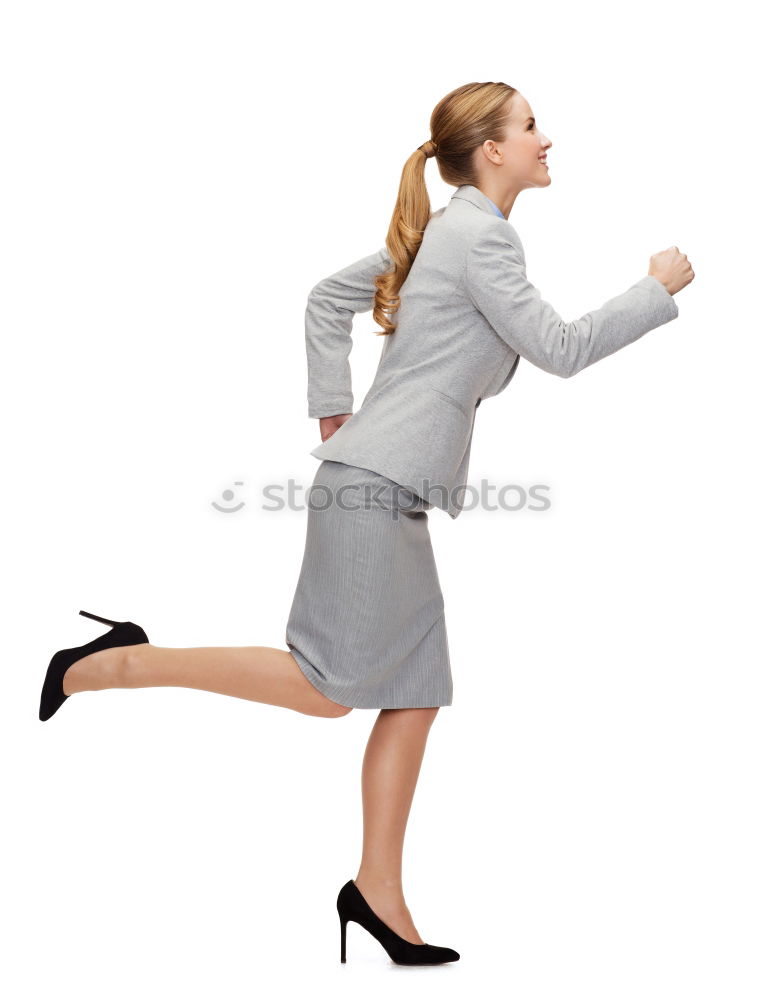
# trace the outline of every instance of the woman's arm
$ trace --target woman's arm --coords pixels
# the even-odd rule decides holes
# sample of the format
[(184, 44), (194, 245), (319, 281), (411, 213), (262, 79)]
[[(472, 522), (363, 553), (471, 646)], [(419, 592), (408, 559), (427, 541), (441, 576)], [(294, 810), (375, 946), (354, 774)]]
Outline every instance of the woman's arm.
[(305, 317), (305, 331), (308, 372), (308, 416), (316, 418), (351, 413), (353, 404), (349, 358), (352, 346), (351, 332), (354, 314), (369, 311), (373, 306), (375, 292), (374, 277), (390, 269), (391, 261), (385, 247), (375, 253), (359, 260), (319, 282), (309, 293)]
[(627, 290), (604, 303), (599, 309), (587, 313), (579, 319), (566, 323), (526, 277), (523, 254), (504, 233), (492, 228), (469, 251), (466, 268), (466, 284), (471, 300), (505, 342), (520, 355), (547, 372), (567, 378), (641, 337), (644, 333), (668, 322), (678, 316), (678, 308), (673, 297), (660, 280), (651, 275), (645, 276)]

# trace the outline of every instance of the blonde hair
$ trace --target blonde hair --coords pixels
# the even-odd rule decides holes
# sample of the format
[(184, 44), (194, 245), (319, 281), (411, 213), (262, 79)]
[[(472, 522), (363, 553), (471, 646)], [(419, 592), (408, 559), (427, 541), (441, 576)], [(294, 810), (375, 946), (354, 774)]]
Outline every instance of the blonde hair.
[(399, 291), (408, 275), (422, 242), (425, 228), (431, 217), (431, 207), (425, 181), (425, 164), (430, 155), (435, 156), (440, 175), (446, 183), (455, 186), (475, 184), (474, 151), (489, 139), (503, 141), (510, 114), (510, 103), (517, 89), (501, 82), (468, 83), (448, 93), (435, 107), (430, 118), (431, 139), (420, 145), (404, 164), (397, 198), (386, 240), (387, 251), (394, 265), (393, 270), (376, 276), (373, 318), (382, 328), (378, 335), (393, 334), (397, 326), (390, 317), (400, 308)]

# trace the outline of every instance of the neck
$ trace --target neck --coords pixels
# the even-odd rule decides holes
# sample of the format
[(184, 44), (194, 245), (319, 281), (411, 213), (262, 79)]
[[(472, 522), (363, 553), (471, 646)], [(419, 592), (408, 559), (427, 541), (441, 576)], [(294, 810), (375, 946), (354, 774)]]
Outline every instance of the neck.
[(481, 180), (477, 186), (480, 191), (493, 201), (503, 213), (504, 218), (508, 219), (517, 196), (518, 192), (507, 189), (505, 185), (500, 185), (496, 182), (492, 182), (489, 180)]

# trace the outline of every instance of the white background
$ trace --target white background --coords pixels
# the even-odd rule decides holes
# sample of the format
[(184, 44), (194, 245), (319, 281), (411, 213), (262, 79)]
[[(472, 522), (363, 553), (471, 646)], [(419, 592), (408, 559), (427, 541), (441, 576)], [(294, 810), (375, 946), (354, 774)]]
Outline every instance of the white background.
[[(761, 873), (760, 481), (759, 154), (757, 47), (746, 5), (440, 3), (277, 5), (220, 2), (5, 3), (1, 24), (4, 509), (3, 808), (2, 991), (15, 999), (296, 996), (495, 996), (627, 1000), (761, 996)], [(508, 391), (478, 409), (469, 481), (549, 485), (552, 509), (428, 515), (445, 599), (454, 678), (454, 704), (440, 711), (431, 732), (406, 835), (404, 894), (423, 939), (460, 950), (460, 963), (421, 970), (397, 967), (358, 924), (348, 927), (348, 964), (340, 965), (335, 895), (360, 863), (360, 764), (375, 711), (358, 710), (335, 722), (190, 689), (168, 688), (78, 694), (44, 727), (37, 718), (41, 682), (53, 651), (87, 642), (105, 630), (77, 610), (142, 624), (155, 646), (268, 645), (280, 647), (303, 553), (306, 510), (262, 511), (261, 487), (293, 480), (306, 489), (317, 467), (318, 421), (307, 419), (304, 306), (315, 282), (383, 246), (405, 160), (429, 135), (430, 111), (446, 92), (473, 80), (501, 80), (520, 89), (550, 140), (550, 187), (521, 193), (509, 217), (525, 244), (529, 278), (567, 320), (584, 314), (646, 275), (650, 255), (675, 244), (689, 256), (697, 277), (678, 297), (679, 318), (567, 381), (521, 362)], [(373, 376), (382, 342), (368, 313), (356, 319), (352, 360), (356, 410)], [(433, 159), (426, 168), (433, 211), (451, 198)], [(211, 507), (228, 487), (246, 504), (234, 515)]]

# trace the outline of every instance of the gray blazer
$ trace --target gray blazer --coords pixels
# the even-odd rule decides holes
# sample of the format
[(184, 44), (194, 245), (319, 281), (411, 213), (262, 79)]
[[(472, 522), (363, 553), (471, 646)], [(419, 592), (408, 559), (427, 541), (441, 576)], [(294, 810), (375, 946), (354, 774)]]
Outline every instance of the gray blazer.
[[(548, 373), (568, 378), (678, 316), (675, 300), (659, 280), (647, 275), (597, 309), (566, 323), (526, 278), (524, 249), (516, 229), (505, 219), (497, 216), (488, 198), (474, 185), (462, 185), (456, 189), (447, 205), (432, 214), (416, 257), (401, 290), (396, 332), (384, 337), (378, 370), (360, 408), (331, 437), (310, 452), (318, 458), (359, 466), (390, 478), (456, 518), (463, 508), (475, 414), (480, 402), (503, 391), (514, 376), (521, 356)], [(392, 266), (385, 247), (319, 282), (309, 293), (305, 322), (308, 375), (308, 414), (315, 418), (353, 412), (349, 359), (353, 315), (373, 309), (374, 277)]]

